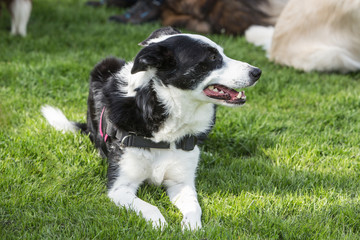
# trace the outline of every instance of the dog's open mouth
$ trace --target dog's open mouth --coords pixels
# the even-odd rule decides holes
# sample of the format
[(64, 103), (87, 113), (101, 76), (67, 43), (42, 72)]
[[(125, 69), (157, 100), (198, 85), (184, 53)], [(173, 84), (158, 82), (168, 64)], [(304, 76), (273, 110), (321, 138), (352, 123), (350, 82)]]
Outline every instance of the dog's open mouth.
[(240, 105), (245, 103), (246, 102), (246, 98), (245, 93), (244, 91), (239, 92), (233, 89), (231, 89), (222, 85), (216, 84), (206, 87), (203, 91), (207, 97), (219, 100), (222, 100), (230, 104), (238, 104)]

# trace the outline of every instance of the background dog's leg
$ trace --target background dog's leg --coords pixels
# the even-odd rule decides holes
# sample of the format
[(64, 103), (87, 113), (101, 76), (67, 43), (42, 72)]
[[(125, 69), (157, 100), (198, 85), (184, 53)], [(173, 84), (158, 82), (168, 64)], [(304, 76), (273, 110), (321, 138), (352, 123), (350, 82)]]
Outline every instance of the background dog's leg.
[(200, 206), (198, 202), (197, 195), (194, 184), (190, 183), (182, 183), (178, 184), (168, 185), (168, 194), (172, 203), (180, 210), (183, 215), (182, 225), (183, 229), (187, 229), (194, 230), (201, 228), (201, 210)]
[(10, 10), (12, 15), (12, 19), (11, 34), (16, 35), (16, 34), (20, 34), (22, 36), (26, 36), (26, 29), (28, 21), (30, 17), (31, 12), (32, 4), (30, 0), (16, 0), (10, 4)]
[(142, 200), (136, 196), (136, 193), (138, 185), (134, 186), (134, 184), (116, 184), (122, 180), (119, 178), (109, 190), (108, 195), (116, 205), (125, 207), (125, 208), (133, 210), (139, 215), (141, 214), (147, 221), (151, 221), (154, 227), (162, 227), (166, 225), (165, 219), (161, 213), (158, 208)]

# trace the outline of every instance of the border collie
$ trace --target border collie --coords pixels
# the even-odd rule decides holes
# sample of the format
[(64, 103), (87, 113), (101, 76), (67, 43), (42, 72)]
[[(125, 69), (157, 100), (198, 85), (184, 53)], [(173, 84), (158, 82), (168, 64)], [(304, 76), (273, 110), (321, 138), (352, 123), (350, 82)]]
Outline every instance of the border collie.
[(338, 71), (343, 73), (360, 70), (360, 0), (320, 0), (316, 1), (308, 0), (301, 1), (291, 0), (285, 7), (278, 20), (274, 28), (270, 28), (254, 26), (247, 30), (245, 34), (248, 41), (264, 47), (270, 59), (275, 62), (308, 72), (313, 70), (327, 72), (334, 71)]
[(16, 35), (18, 34), (22, 36), (26, 36), (27, 24), (29, 20), (31, 12), (32, 6), (32, 1), (30, 0), (0, 0), (0, 11), (1, 9), (1, 2), (5, 2), (11, 14), (12, 19), (11, 24), (11, 34)]
[(145, 47), (136, 56), (133, 62), (126, 63), (116, 58), (108, 58), (97, 64), (91, 73), (87, 117), (87, 124), (69, 122), (59, 109), (48, 106), (42, 106), (42, 113), (51, 125), (59, 130), (68, 131), (80, 130), (88, 134), (99, 150), (101, 155), (108, 158), (108, 196), (117, 205), (133, 210), (157, 227), (165, 225), (166, 221), (158, 208), (136, 197), (137, 188), (145, 181), (158, 185), (162, 184), (166, 187), (170, 200), (183, 214), (182, 227), (193, 230), (201, 227), (201, 212), (195, 188), (195, 175), (200, 152), (196, 142), (197, 137), (207, 134), (214, 124), (215, 104), (227, 106), (242, 106), (246, 100), (244, 92), (237, 92), (234, 88), (240, 89), (254, 85), (261, 75), (261, 70), (246, 63), (234, 60), (225, 55), (222, 48), (207, 38), (199, 35), (184, 34), (170, 27), (155, 30), (145, 41), (139, 44)]

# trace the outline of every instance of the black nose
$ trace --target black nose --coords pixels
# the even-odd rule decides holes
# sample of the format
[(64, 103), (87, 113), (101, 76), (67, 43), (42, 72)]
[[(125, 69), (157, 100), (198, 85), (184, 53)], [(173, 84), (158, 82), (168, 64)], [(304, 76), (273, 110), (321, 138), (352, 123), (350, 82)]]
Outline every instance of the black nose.
[(262, 71), (258, 68), (253, 68), (250, 72), (249, 74), (250, 78), (254, 81), (256, 81), (260, 78)]

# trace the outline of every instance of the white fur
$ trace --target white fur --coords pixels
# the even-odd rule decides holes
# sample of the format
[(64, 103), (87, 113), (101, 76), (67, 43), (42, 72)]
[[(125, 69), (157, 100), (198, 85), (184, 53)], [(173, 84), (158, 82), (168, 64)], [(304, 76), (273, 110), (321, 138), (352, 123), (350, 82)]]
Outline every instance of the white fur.
[(183, 214), (183, 227), (193, 229), (201, 227), (201, 210), (197, 200), (194, 179), (200, 151), (197, 147), (193, 150), (188, 152), (176, 149), (173, 144), (171, 150), (161, 150), (151, 149), (150, 151), (134, 148), (126, 148), (119, 163), (120, 167), (119, 176), (107, 195), (118, 205), (129, 208), (142, 215), (146, 220), (151, 221), (155, 227), (165, 226), (166, 222), (158, 208), (139, 199), (136, 195), (137, 189), (142, 182), (146, 180), (157, 185), (164, 184), (167, 188), (170, 199), (179, 209)]
[(195, 135), (205, 131), (210, 128), (213, 114), (214, 114), (214, 109), (213, 104), (201, 101), (199, 99), (203, 93), (199, 91), (190, 90), (186, 91), (170, 86), (161, 86), (156, 83), (155, 90), (157, 91), (159, 99), (165, 106), (169, 114), (169, 116), (163, 126), (155, 135), (153, 140), (157, 142), (162, 141), (168, 141), (173, 142), (183, 137), (186, 133)]
[(56, 130), (65, 132), (69, 131), (74, 132), (78, 130), (78, 129), (74, 124), (73, 122), (69, 121), (59, 109), (46, 105), (41, 107), (41, 111), (43, 115), (52, 127), (54, 127)]
[(29, 20), (31, 12), (32, 6), (32, 4), (30, 0), (13, 0), (11, 4), (10, 5), (10, 10), (12, 14), (11, 34), (16, 35), (18, 34), (22, 36), (26, 36), (27, 24)]
[(247, 40), (255, 44), (262, 44), (267, 50), (267, 54), (271, 60), (281, 64), (291, 66), (304, 71), (338, 71), (343, 73), (360, 70), (360, 0), (346, 0), (342, 1), (334, 0), (317, 0), (319, 1), (306, 0), (302, 1), (290, 0), (279, 17), (272, 36), (266, 33), (266, 28), (262, 27), (250, 28), (246, 34)]

